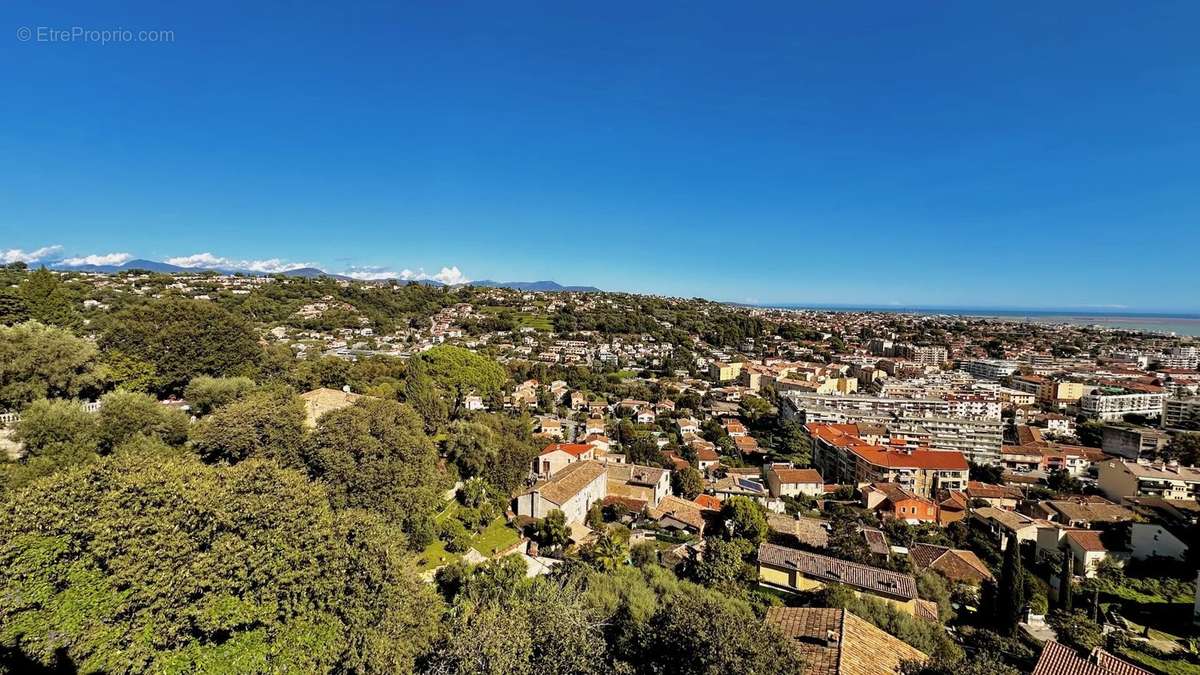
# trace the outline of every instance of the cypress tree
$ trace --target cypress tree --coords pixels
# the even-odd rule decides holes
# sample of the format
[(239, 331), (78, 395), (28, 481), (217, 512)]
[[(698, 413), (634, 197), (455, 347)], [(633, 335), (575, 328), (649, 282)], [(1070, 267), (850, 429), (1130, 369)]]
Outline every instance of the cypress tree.
[(1020, 551), (1020, 545), (1015, 536), (1011, 536), (1007, 541), (997, 601), (997, 626), (1008, 635), (1015, 635), (1025, 605), (1024, 582), (1024, 575)]
[(1073, 576), (1073, 556), (1069, 550), (1064, 550), (1059, 583), (1059, 592), (1058, 596), (1059, 604), (1059, 608), (1066, 612), (1070, 612), (1072, 608), (1072, 598), (1071, 587)]

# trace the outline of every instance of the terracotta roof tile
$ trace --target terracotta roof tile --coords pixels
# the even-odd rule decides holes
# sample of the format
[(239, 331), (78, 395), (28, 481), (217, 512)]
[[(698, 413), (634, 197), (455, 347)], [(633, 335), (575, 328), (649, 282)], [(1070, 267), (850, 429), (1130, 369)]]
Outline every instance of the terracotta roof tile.
[(772, 607), (767, 610), (766, 621), (779, 627), (786, 636), (792, 638), (805, 663), (804, 675), (894, 675), (904, 660), (926, 661), (928, 656), (876, 627), (872, 624), (843, 609)]
[(794, 569), (808, 577), (829, 583), (840, 583), (873, 593), (914, 600), (917, 596), (915, 579), (911, 576), (835, 558), (805, 552), (767, 543), (759, 546), (758, 555), (759, 563), (785, 569)]

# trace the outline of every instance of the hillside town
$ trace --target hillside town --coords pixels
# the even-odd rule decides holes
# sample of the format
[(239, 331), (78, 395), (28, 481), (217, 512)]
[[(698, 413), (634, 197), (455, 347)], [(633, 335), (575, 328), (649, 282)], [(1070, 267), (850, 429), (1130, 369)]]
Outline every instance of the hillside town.
[[(262, 457), (342, 488), (334, 503), (367, 508), (409, 494), (384, 513), (404, 531), (417, 575), (449, 601), (488, 574), (566, 580), (583, 566), (605, 575), (652, 568), (742, 602), (755, 621), (798, 650), (803, 673), (893, 673), (927, 664), (969, 663), (981, 673), (1199, 673), (1200, 599), (1200, 339), (1164, 334), (964, 316), (777, 309), (628, 294), (557, 292), (248, 275), (53, 272), (10, 265), (3, 271), (0, 439), (8, 459), (1, 488), (12, 499), (59, 476), (120, 460), (122, 443), (161, 444), (223, 467)], [(381, 477), (378, 460), (341, 458), (342, 443), (428, 446), (429, 455), (397, 454)], [(407, 437), (375, 426), (380, 419), (411, 420)], [(71, 435), (80, 425), (94, 425), (98, 446)], [(290, 407), (303, 410), (289, 428), (277, 417)], [(0, 603), (0, 627), (21, 610)], [(424, 478), (394, 493), (414, 470)], [(53, 363), (28, 359), (41, 349)]]

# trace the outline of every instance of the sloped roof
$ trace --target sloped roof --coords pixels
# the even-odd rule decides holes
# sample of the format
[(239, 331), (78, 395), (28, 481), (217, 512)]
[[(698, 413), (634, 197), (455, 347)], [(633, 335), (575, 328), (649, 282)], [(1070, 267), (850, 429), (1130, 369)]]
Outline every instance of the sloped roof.
[(611, 464), (609, 468), (609, 479), (634, 484), (652, 486), (657, 484), (668, 470), (658, 467), (653, 467), (634, 464)]
[(773, 471), (781, 483), (786, 484), (823, 484), (823, 479), (820, 473), (813, 469), (779, 468), (774, 468)]
[(878, 555), (888, 555), (891, 551), (885, 535), (882, 530), (874, 528), (860, 527), (861, 533), (871, 553)]
[(1023, 498), (1023, 494), (1019, 489), (1007, 486), (991, 484), (972, 480), (967, 483), (966, 491), (967, 496), (973, 499), (977, 498), (982, 499), (1008, 499), (1019, 500)]
[(556, 443), (548, 445), (541, 451), (541, 455), (549, 454), (557, 451), (561, 451), (572, 455), (578, 457), (585, 454), (593, 449), (591, 445), (585, 444)]
[(606, 474), (605, 464), (592, 460), (570, 463), (548, 480), (534, 487), (531, 491), (539, 492), (543, 499), (559, 505), (564, 504), (576, 495), (593, 481)]
[(848, 561), (801, 551), (772, 544), (764, 543), (758, 548), (759, 563), (787, 569), (794, 569), (808, 577), (830, 583), (840, 583), (877, 594), (883, 594), (906, 599), (915, 599), (917, 595), (915, 579), (911, 576)]
[(664, 497), (656, 507), (651, 507), (648, 511), (650, 517), (656, 520), (669, 516), (699, 531), (703, 531), (705, 524), (702, 507), (696, 503), (671, 495)]
[(962, 581), (976, 583), (992, 578), (991, 572), (975, 553), (969, 550), (951, 548), (922, 543), (918, 543), (909, 548), (909, 556), (916, 569), (934, 569), (953, 581)]
[(1031, 675), (1151, 675), (1151, 672), (1120, 659), (1110, 653), (1098, 648), (1091, 653), (1088, 658), (1080, 657), (1076, 651), (1054, 640), (1046, 642)]
[(1111, 503), (1082, 502), (1070, 500), (1051, 500), (1043, 503), (1049, 508), (1059, 513), (1066, 522), (1121, 522), (1134, 520), (1135, 514), (1127, 508)]
[(784, 635), (792, 639), (804, 662), (804, 675), (894, 675), (901, 663), (907, 660), (926, 661), (928, 656), (844, 609), (783, 607), (772, 607), (767, 610), (765, 621), (779, 627)]
[(767, 513), (767, 520), (769, 528), (781, 534), (793, 536), (801, 543), (814, 548), (825, 548), (828, 544), (828, 532), (822, 525), (822, 521), (810, 518), (799, 518), (777, 513)]
[(1066, 533), (1066, 537), (1078, 546), (1082, 550), (1090, 552), (1105, 552), (1109, 549), (1101, 542), (1101, 532), (1093, 530), (1073, 530)]
[(364, 396), (362, 395), (329, 388), (318, 388), (299, 395), (306, 408), (306, 418), (305, 423), (309, 426), (315, 426), (318, 419), (327, 413), (351, 406)]

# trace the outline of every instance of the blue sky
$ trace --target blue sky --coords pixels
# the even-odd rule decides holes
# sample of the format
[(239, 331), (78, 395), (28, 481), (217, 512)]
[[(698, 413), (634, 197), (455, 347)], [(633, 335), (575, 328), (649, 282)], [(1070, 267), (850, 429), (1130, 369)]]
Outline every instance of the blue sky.
[[(1200, 51), (1195, 44), (1200, 2), (908, 3), (503, 2), (359, 3), (301, 10), (304, 3), (8, 2), (0, 11), (0, 256), (51, 258), (122, 254), (159, 260), (204, 255), (263, 265), (314, 263), (330, 271), (437, 273), (448, 279), (556, 280), (605, 288), (744, 301), (1200, 310)], [(171, 30), (173, 43), (39, 42), (38, 28)]]

